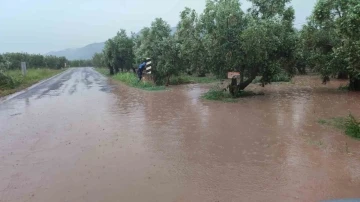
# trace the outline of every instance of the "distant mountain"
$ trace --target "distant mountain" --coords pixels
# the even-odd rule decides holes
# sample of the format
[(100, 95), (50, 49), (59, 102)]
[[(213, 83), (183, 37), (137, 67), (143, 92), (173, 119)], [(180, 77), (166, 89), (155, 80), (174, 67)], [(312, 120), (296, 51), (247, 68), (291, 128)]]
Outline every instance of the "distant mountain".
[(100, 42), (102, 43), (96, 43), (90, 44), (86, 46), (81, 48), (71, 49), (67, 49), (59, 51), (53, 51), (46, 54), (47, 55), (52, 55), (60, 57), (65, 57), (69, 60), (76, 60), (83, 59), (83, 60), (87, 59), (91, 59), (94, 54), (102, 52), (105, 42)]
[[(71, 49), (67, 49), (59, 51), (53, 51), (46, 54), (47, 55), (52, 55), (60, 57), (65, 57), (69, 60), (84, 60), (91, 59), (94, 54), (102, 52), (103, 48), (104, 48), (105, 42), (100, 42), (102, 43), (96, 43), (90, 44), (86, 46), (81, 48)], [(177, 29), (176, 27), (172, 27), (171, 30), (171, 34), (174, 35)]]

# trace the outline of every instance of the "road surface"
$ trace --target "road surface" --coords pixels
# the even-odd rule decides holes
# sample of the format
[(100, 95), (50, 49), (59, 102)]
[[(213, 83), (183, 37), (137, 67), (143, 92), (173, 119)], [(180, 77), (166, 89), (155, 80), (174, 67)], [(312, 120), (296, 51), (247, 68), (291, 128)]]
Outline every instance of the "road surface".
[(57, 202), (72, 201), (76, 202), (139, 201), (179, 202), (184, 201), (317, 201), (340, 198), (355, 198), (360, 196), (360, 143), (335, 130), (316, 123), (320, 117), (345, 116), (350, 108), (355, 113), (360, 113), (359, 95), (339, 94), (327, 90), (315, 92), (309, 86), (301, 86), (292, 90), (279, 86), (271, 86), (265, 96), (245, 99), (239, 103), (225, 103), (202, 101), (199, 96), (209, 87), (194, 85), (175, 87), (171, 90), (160, 92), (147, 92), (112, 83), (91, 68), (78, 68), (69, 70), (26, 91), (19, 93), (0, 103), (0, 202)]

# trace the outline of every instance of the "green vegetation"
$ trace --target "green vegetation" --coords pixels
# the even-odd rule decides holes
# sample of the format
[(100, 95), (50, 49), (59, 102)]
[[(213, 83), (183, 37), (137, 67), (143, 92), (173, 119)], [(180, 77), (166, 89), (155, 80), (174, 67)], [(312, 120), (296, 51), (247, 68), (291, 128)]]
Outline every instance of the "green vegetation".
[[(40, 55), (36, 54), (18, 53), (7, 53), (3, 54), (0, 54), (0, 96), (4, 96), (26, 88), (39, 81), (52, 76), (60, 72), (60, 69), (64, 68), (68, 61), (65, 57), (47, 56)], [(21, 62), (26, 62), (27, 68), (27, 76), (23, 77), (20, 70), (19, 71)]]
[(61, 70), (47, 69), (28, 69), (27, 72), (26, 76), (22, 76), (22, 75), (21, 71), (17, 70), (10, 70), (5, 72), (5, 73), (0, 71), (0, 97), (3, 96), (11, 94), (18, 91), (26, 88), (44, 79), (48, 78), (57, 74), (61, 72)]
[[(291, 80), (292, 80), (290, 75), (285, 72), (280, 72), (276, 74), (275, 74), (271, 80), (270, 82), (272, 83), (275, 82), (291, 82)], [(252, 82), (254, 84), (261, 83), (262, 79), (261, 76), (257, 76)]]
[(219, 81), (219, 79), (217, 79), (214, 77), (209, 76), (203, 77), (194, 76), (182, 74), (183, 75), (176, 76), (171, 78), (170, 81), (170, 85), (190, 84), (199, 83), (204, 83), (202, 84), (209, 83), (213, 83)]
[(194, 9), (186, 8), (180, 13), (180, 19), (175, 34), (171, 33), (170, 25), (161, 18), (155, 19), (150, 26), (142, 29), (138, 34), (132, 33), (129, 37), (125, 30), (120, 30), (117, 35), (107, 41), (102, 54), (96, 54), (93, 58), (93, 64), (97, 66), (107, 66), (111, 75), (121, 71), (134, 70), (146, 58), (152, 58), (152, 73), (157, 85), (192, 83), (194, 78), (183, 78), (186, 73), (202, 77), (209, 73), (220, 79), (224, 79), (228, 71), (236, 71), (241, 72), (240, 80), (233, 84), (234, 91), (242, 91), (251, 83), (260, 83), (264, 86), (272, 82), (289, 82), (295, 73), (306, 74), (308, 69), (322, 75), (324, 84), (332, 77), (349, 78), (349, 90), (360, 90), (360, 17), (360, 0), (320, 0), (315, 4), (312, 15), (308, 18), (308, 22), (301, 30), (294, 29), (295, 10), (290, 6), (291, 0), (249, 0), (253, 5), (247, 10), (243, 10), (239, 0), (206, 0), (206, 5), (203, 13), (197, 13)]
[(136, 75), (136, 74), (130, 73), (128, 72), (124, 73), (119, 73), (111, 77), (114, 79), (122, 82), (132, 87), (140, 88), (141, 89), (151, 91), (165, 90), (165, 86), (156, 86), (156, 85), (149, 82), (144, 81), (138, 82), (138, 79)]
[(348, 117), (339, 117), (328, 119), (320, 119), (318, 122), (319, 124), (331, 126), (336, 128), (345, 132), (345, 134), (351, 137), (357, 138), (360, 139), (360, 122), (356, 120), (354, 116), (350, 114)]
[[(184, 74), (189, 73), (200, 77), (210, 73), (220, 79), (224, 79), (228, 71), (240, 71), (242, 76), (238, 85), (239, 91), (243, 91), (257, 76), (261, 76), (260, 82), (264, 85), (274, 81), (288, 81), (293, 72), (296, 62), (296, 42), (298, 34), (293, 26), (294, 16), (294, 9), (287, 4), (291, 0), (276, 0), (269, 4), (264, 1), (250, 0), (254, 6), (247, 11), (242, 11), (239, 0), (207, 0), (204, 12), (199, 14), (193, 9), (185, 8), (181, 13), (175, 34), (171, 34), (171, 29), (169, 24), (160, 18), (155, 19), (149, 27), (145, 27), (137, 34), (127, 35), (125, 30), (120, 30), (117, 35), (107, 41), (102, 55), (95, 55), (92, 62), (98, 66), (103, 65), (108, 67), (111, 75), (115, 74), (121, 71), (128, 71), (135, 68), (146, 58), (152, 58), (152, 73), (157, 85), (177, 84), (193, 82), (194, 78), (182, 78)], [(211, 82), (204, 79), (197, 82)]]
[(349, 85), (344, 85), (346, 86), (340, 85), (342, 86), (339, 86), (338, 90), (343, 91), (348, 91), (349, 89)]
[(318, 123), (322, 125), (325, 125), (334, 127), (338, 129), (343, 130), (345, 129), (345, 126), (346, 118), (342, 117), (333, 117), (335, 118), (326, 119), (322, 119), (318, 120)]
[(345, 123), (345, 132), (348, 136), (360, 139), (360, 122), (355, 119), (355, 117), (350, 114)]
[(251, 96), (260, 95), (264, 95), (260, 93), (256, 93), (249, 91), (240, 91), (236, 94), (233, 96), (224, 90), (217, 86), (211, 89), (202, 96), (202, 98), (209, 100), (219, 101), (228, 102), (237, 102), (238, 100), (237, 98), (247, 97)]
[(92, 67), (93, 65), (93, 60), (72, 60), (70, 61), (69, 62), (69, 66), (72, 67)]
[(132, 69), (134, 62), (134, 55), (133, 46), (134, 46), (132, 38), (128, 37), (125, 30), (121, 29), (116, 36), (106, 41), (101, 60), (101, 55), (94, 55), (93, 60), (96, 65), (102, 65), (106, 66), (109, 70), (110, 75), (114, 75), (120, 71), (124, 71)]
[(291, 77), (286, 72), (282, 71), (283, 72), (280, 72), (276, 74), (272, 77), (271, 82), (289, 82), (291, 81)]
[(308, 67), (319, 73), (323, 76), (323, 82), (325, 83), (330, 80), (330, 77), (347, 78), (349, 79), (349, 90), (360, 90), (360, 35), (358, 34), (360, 30), (360, 1), (356, 0), (349, 0), (345, 1), (341, 0), (318, 0), (315, 6), (314, 10), (307, 23), (300, 32), (298, 45), (299, 55), (303, 60), (303, 66)]
[(113, 75), (108, 74), (108, 70), (104, 68), (96, 68), (96, 70), (104, 75), (109, 76), (113, 79), (121, 82), (129, 86), (145, 90), (150, 91), (155, 91), (164, 90), (166, 89), (165, 86), (158, 86), (149, 82), (144, 81), (138, 82), (138, 78), (137, 78), (136, 74), (128, 72), (123, 72)]
[(320, 140), (315, 140), (309, 139), (305, 141), (310, 145), (311, 145), (315, 146), (320, 147), (324, 146), (324, 142)]
[(0, 54), (0, 71), (11, 70), (16, 70), (20, 69), (20, 66), (21, 62), (26, 62), (27, 66), (27, 68), (39, 68), (56, 69), (60, 69), (65, 67), (65, 63), (66, 63), (70, 62), (64, 57), (49, 56), (45, 56), (37, 54), (19, 53), (6, 53), (4, 54)]

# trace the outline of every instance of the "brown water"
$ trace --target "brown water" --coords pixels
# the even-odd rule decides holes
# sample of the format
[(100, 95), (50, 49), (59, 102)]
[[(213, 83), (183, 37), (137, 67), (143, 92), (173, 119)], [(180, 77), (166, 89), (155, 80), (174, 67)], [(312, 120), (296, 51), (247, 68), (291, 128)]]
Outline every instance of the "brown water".
[(318, 201), (326, 199), (360, 197), (360, 142), (346, 136), (336, 129), (317, 124), (318, 119), (345, 116), (351, 111), (356, 116), (360, 115), (360, 94), (336, 91), (339, 82), (335, 81), (325, 87), (320, 85), (321, 81), (312, 77), (300, 77), (295, 79), (295, 84), (270, 85), (264, 89), (256, 86), (249, 88), (264, 91), (266, 95), (242, 99), (239, 103), (226, 103), (205, 101), (198, 98), (209, 86), (194, 85), (175, 87), (165, 92), (147, 92), (115, 84), (111, 91), (103, 77), (88, 68), (73, 70), (49, 83), (45, 83), (33, 92), (26, 93), (0, 104), (0, 201), (38, 201), (42, 202), (73, 201), (172, 201), (177, 202), (186, 201)]

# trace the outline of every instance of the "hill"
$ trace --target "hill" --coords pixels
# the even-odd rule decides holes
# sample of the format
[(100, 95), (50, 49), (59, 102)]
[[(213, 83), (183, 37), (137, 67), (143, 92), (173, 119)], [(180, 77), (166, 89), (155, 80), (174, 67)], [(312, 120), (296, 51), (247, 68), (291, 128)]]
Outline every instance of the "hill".
[[(65, 57), (69, 60), (84, 60), (91, 59), (94, 54), (102, 52), (103, 48), (104, 48), (105, 42), (100, 42), (102, 43), (96, 43), (90, 44), (81, 48), (71, 49), (67, 49), (59, 51), (53, 51), (46, 54), (47, 55), (52, 55), (60, 57)], [(171, 30), (171, 34), (174, 34), (176, 31), (176, 27), (172, 27)]]
[(46, 54), (46, 55), (50, 55), (59, 56), (59, 57), (63, 56), (70, 60), (87, 59), (91, 59), (94, 54), (102, 51), (104, 47), (104, 42), (100, 42), (102, 43), (96, 43), (90, 44), (81, 48), (71, 49), (67, 49), (59, 51), (53, 51)]

